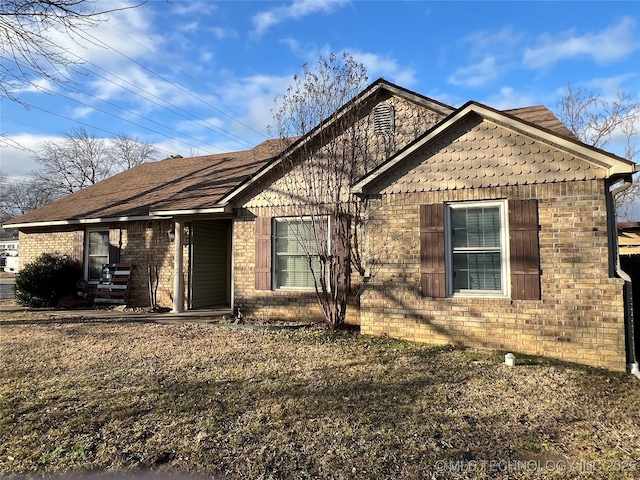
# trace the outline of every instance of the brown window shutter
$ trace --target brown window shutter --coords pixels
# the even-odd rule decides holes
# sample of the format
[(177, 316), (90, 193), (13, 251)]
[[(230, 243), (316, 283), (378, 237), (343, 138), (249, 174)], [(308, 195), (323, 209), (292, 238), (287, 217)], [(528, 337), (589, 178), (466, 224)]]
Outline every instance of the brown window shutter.
[(541, 299), (540, 278), (540, 259), (538, 237), (538, 204), (536, 199), (529, 200), (509, 200), (510, 261), (511, 275), (511, 297), (515, 300), (537, 300)]
[(441, 298), (446, 297), (445, 251), (445, 209), (444, 204), (420, 205), (420, 244), (421, 266), (421, 293), (423, 297), (432, 297)]
[(84, 230), (73, 231), (72, 250), (72, 255), (73, 259), (78, 261), (84, 264)]
[(255, 222), (256, 236), (255, 277), (255, 290), (271, 290), (271, 259), (272, 255), (271, 240), (271, 229), (272, 223), (270, 217), (258, 217)]
[(109, 230), (109, 263), (117, 263), (120, 261), (121, 241), (121, 230), (118, 228), (113, 228)]

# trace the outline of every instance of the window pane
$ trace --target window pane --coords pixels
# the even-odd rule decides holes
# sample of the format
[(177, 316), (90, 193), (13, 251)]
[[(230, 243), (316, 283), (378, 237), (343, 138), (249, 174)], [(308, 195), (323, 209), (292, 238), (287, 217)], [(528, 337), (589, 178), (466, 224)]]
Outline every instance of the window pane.
[(108, 231), (90, 231), (88, 237), (88, 276), (89, 280), (99, 280), (101, 275), (102, 265), (109, 262), (109, 235)]
[[(314, 284), (313, 276), (308, 266), (307, 257), (303, 256), (282, 255), (277, 258), (277, 283), (279, 287), (300, 288), (312, 288)], [(315, 271), (317, 272), (319, 267), (319, 261), (315, 258), (313, 261)]]
[(295, 221), (277, 222), (276, 253), (284, 252), (292, 254), (305, 254), (307, 251), (312, 252), (316, 250), (314, 238), (310, 226), (310, 222)]
[(451, 212), (452, 234), (453, 247), (500, 247), (500, 214), (498, 206), (489, 208), (452, 209)]
[(108, 257), (89, 257), (89, 280), (99, 280), (101, 276), (102, 266), (103, 264), (108, 263)]
[(458, 292), (462, 290), (502, 290), (501, 275), (501, 261), (499, 252), (479, 253), (454, 253), (453, 258), (454, 280), (454, 291)]
[[(314, 284), (313, 276), (308, 261), (307, 252), (312, 255), (317, 251), (316, 238), (326, 241), (325, 237), (329, 238), (326, 231), (327, 221), (318, 221), (314, 224), (309, 220), (288, 220), (276, 222), (275, 247), (276, 283), (277, 287), (300, 288), (313, 288)], [(312, 261), (315, 273), (319, 271), (320, 262), (316, 256)]]
[(105, 256), (108, 255), (109, 242), (108, 235), (108, 231), (94, 231), (89, 233), (89, 255), (101, 255)]

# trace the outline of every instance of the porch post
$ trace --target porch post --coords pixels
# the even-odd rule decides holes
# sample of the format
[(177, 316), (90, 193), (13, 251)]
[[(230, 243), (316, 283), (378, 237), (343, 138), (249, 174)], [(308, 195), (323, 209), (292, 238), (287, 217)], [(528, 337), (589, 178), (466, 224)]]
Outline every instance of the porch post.
[(175, 238), (174, 239), (174, 276), (173, 299), (173, 306), (172, 313), (178, 313), (184, 311), (183, 290), (183, 223), (177, 220), (174, 225)]

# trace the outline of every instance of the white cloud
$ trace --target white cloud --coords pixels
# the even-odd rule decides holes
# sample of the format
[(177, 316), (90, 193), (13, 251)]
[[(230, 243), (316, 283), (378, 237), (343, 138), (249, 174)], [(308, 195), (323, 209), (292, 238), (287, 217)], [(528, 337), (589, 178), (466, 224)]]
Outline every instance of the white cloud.
[(539, 37), (536, 48), (529, 48), (524, 51), (523, 63), (526, 68), (537, 69), (552, 65), (562, 60), (577, 58), (589, 58), (598, 63), (603, 64), (623, 59), (638, 49), (640, 44), (636, 31), (636, 21), (630, 17), (624, 17), (618, 24), (607, 28), (600, 32), (579, 35), (574, 28), (558, 35), (545, 34)]
[(40, 150), (40, 146), (43, 142), (59, 140), (62, 137), (19, 133), (21, 134), (14, 134), (7, 138), (0, 137), (0, 156), (1, 160), (0, 169), (11, 179), (21, 179), (29, 177), (32, 170), (36, 169), (38, 165), (32, 157), (36, 152)]
[(389, 56), (385, 56), (373, 53), (361, 52), (350, 52), (354, 59), (364, 65), (367, 70), (368, 78), (372, 81), (380, 77), (384, 78), (403, 87), (410, 87), (416, 83), (415, 72), (412, 68), (402, 67), (398, 65), (397, 61)]
[(348, 3), (348, 0), (293, 0), (291, 4), (274, 8), (273, 9), (261, 12), (255, 15), (252, 20), (255, 27), (254, 33), (258, 35), (262, 35), (271, 27), (289, 19), (297, 19), (309, 15), (317, 13), (331, 13), (337, 9)]
[(463, 38), (463, 43), (469, 44), (469, 52), (472, 57), (482, 57), (487, 55), (491, 51), (494, 56), (498, 51), (502, 55), (517, 48), (524, 38), (524, 34), (520, 32), (516, 32), (510, 28), (503, 28), (497, 32), (489, 31), (477, 31), (469, 34)]
[(53, 82), (48, 79), (44, 78), (35, 78), (28, 84), (23, 85), (21, 88), (14, 90), (14, 94), (18, 95), (25, 93), (41, 93), (44, 91), (51, 90), (51, 91), (55, 90), (56, 86)]
[[(364, 65), (367, 71), (369, 82), (381, 77), (404, 87), (410, 87), (418, 82), (415, 77), (415, 70), (412, 68), (400, 66), (397, 61), (390, 56), (374, 53), (346, 49), (335, 55), (340, 57), (345, 53), (350, 55), (358, 62)], [(321, 48), (311, 45), (302, 45), (296, 40), (291, 38), (281, 39), (281, 43), (288, 45), (291, 51), (311, 66), (315, 64), (320, 55), (327, 59), (331, 54), (332, 50), (330, 46), (326, 45)]]
[[(625, 92), (631, 95), (636, 95), (636, 101), (640, 101), (637, 97), (638, 93), (638, 73), (629, 73), (631, 74), (620, 75), (612, 77), (601, 77), (592, 79), (586, 83), (586, 88), (599, 93), (602, 100), (609, 101), (617, 100), (619, 92)], [(635, 84), (631, 85), (631, 92), (629, 88), (626, 84), (631, 81), (635, 82)]]
[(491, 56), (488, 56), (478, 63), (457, 69), (453, 74), (449, 76), (448, 81), (454, 85), (470, 87), (474, 88), (483, 86), (498, 77), (498, 69), (495, 58)]
[(193, 21), (188, 23), (180, 25), (180, 30), (186, 32), (196, 32), (199, 28), (199, 22), (197, 21)]
[(238, 32), (234, 30), (221, 27), (212, 27), (207, 30), (212, 33), (214, 37), (220, 40), (227, 38), (234, 38), (238, 37)]
[(195, 1), (191, 0), (187, 2), (171, 2), (171, 13), (177, 15), (189, 16), (198, 15), (196, 16), (210, 15), (219, 8), (213, 2), (203, 1)]
[(537, 105), (542, 104), (546, 104), (545, 99), (542, 99), (538, 96), (532, 94), (517, 90), (511, 87), (502, 87), (497, 94), (492, 95), (481, 101), (481, 102), (498, 110), (505, 110)]
[[(70, 55), (74, 55), (81, 59), (100, 64), (104, 68), (109, 68), (129, 62), (123, 55), (134, 58), (151, 54), (163, 45), (163, 36), (152, 34), (153, 22), (152, 10), (143, 5), (136, 8), (132, 8), (111, 13), (103, 17), (101, 21), (78, 35), (73, 36), (66, 31), (50, 31), (52, 40)], [(132, 1), (114, 0), (103, 6), (106, 8), (115, 9), (133, 5)]]
[(264, 137), (257, 134), (251, 128), (267, 135), (267, 126), (273, 124), (272, 111), (275, 97), (281, 98), (292, 81), (293, 75), (278, 76), (260, 75), (255, 75), (227, 82), (221, 93), (221, 97), (226, 99), (241, 112), (241, 118), (237, 118), (243, 123), (233, 122), (230, 126), (235, 134), (243, 138), (250, 139), (251, 143), (258, 143), (264, 140)]

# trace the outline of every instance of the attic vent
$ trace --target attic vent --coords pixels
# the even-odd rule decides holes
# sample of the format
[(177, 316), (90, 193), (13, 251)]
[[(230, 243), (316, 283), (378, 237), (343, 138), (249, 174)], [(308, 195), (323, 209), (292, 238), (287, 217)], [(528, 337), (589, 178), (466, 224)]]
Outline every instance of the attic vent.
[(382, 104), (374, 107), (374, 130), (375, 134), (391, 134), (394, 132), (395, 122), (395, 118), (393, 106), (390, 104)]

